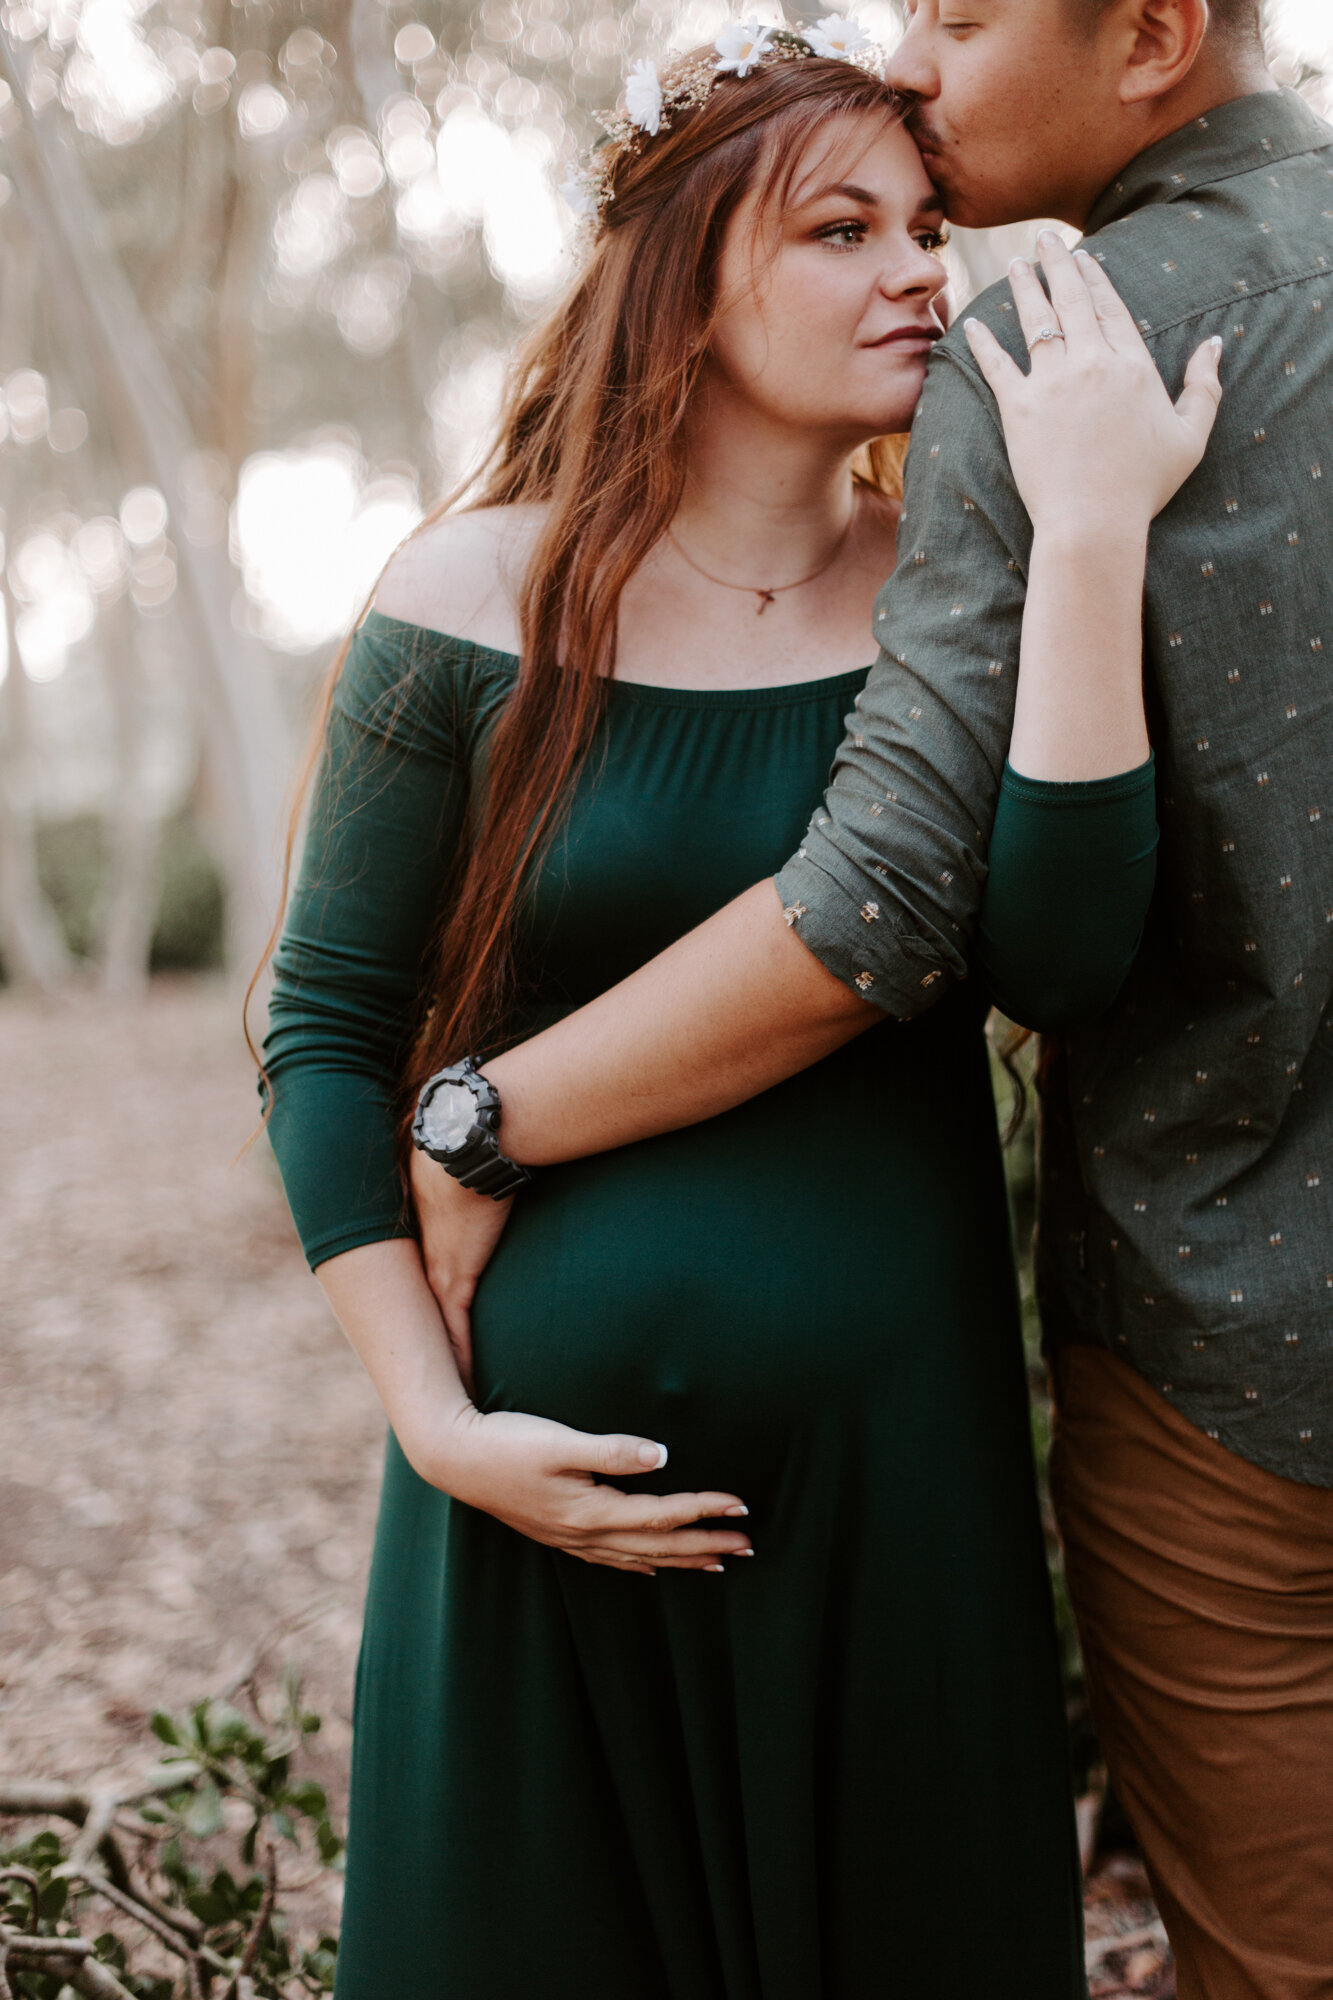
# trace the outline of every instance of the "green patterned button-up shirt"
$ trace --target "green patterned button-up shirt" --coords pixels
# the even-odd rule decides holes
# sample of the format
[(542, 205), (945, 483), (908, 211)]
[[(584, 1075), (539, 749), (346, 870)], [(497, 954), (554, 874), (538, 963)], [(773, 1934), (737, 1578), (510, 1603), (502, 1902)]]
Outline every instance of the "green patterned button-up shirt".
[[(1173, 391), (1195, 346), (1222, 334), (1223, 405), (1205, 463), (1153, 526), (1143, 625), (1162, 828), (1158, 888), (1142, 952), (1111, 1014), (1066, 1038), (1044, 1114), (1038, 1282), (1047, 1337), (1104, 1343), (1128, 1358), (1185, 1416), (1253, 1463), (1307, 1483), (1333, 1487), (1333, 268), (1333, 132), (1292, 92), (1251, 95), (1221, 107), (1143, 153), (1099, 200), (1087, 240), (1126, 299)], [(957, 329), (933, 356), (909, 451), (898, 568), (876, 605), (881, 652), (803, 846), (777, 879), (785, 905), (804, 905), (798, 935), (840, 977), (896, 1016), (912, 1017), (966, 974), (1013, 707), (1031, 526), (1014, 488), (995, 408)], [(1005, 285), (972, 306), (1017, 354), (1022, 342)]]

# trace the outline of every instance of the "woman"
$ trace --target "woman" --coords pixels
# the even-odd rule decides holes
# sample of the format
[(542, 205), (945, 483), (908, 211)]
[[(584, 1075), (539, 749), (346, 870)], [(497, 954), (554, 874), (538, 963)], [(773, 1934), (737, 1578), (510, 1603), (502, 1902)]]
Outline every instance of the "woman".
[[(869, 70), (804, 42), (732, 31), (661, 80), (641, 67), (599, 165), (595, 235), (579, 282), (529, 352), (478, 509), (434, 521), (393, 558), (336, 682), (305, 858), (279, 954), (267, 1063), (272, 1136), (310, 1261), (383, 1399), (392, 1430), (358, 1686), (341, 1999), (851, 2000), (898, 1991), (945, 2000), (1082, 1994), (1079, 1905), (1061, 1699), (1032, 1474), (1009, 1231), (982, 1029), (985, 1003), (961, 991), (908, 1031), (888, 1023), (761, 1098), (704, 1126), (546, 1173), (519, 1201), (469, 1312), (466, 1283), (443, 1318), (405, 1218), (396, 1126), (440, 1063), (526, 1035), (612, 983), (786, 856), (864, 679), (872, 595), (892, 564), (896, 516), (883, 438), (907, 428), (940, 323), (939, 205), (887, 91)], [(1103, 923), (1070, 987), (1105, 1005), (1132, 955), (1150, 881), (1151, 771), (1135, 659), (1121, 661), (1101, 785), (1013, 788), (992, 849), (1007, 966), (1058, 946), (1066, 912), (1017, 910), (1013, 882), (1071, 836), (1112, 857), (1090, 890)], [(1026, 727), (1059, 732), (1070, 707), (1034, 586)], [(1164, 499), (1199, 455), (1161, 445), (1161, 385), (1139, 373), (1124, 401)], [(1011, 442), (1043, 477), (1039, 397)], [(1024, 316), (1049, 310), (1030, 271), (1015, 279)], [(479, 1269), (505, 1215), (485, 1204)], [(866, 1315), (865, 1267), (882, 1272), (880, 1311)]]

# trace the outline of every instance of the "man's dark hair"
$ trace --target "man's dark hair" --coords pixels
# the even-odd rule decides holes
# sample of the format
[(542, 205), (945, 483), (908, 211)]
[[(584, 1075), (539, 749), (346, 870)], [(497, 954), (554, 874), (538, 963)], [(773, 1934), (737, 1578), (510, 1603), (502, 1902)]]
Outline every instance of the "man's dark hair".
[[(1229, 39), (1262, 41), (1261, 0), (1209, 0), (1210, 33)], [(1092, 27), (1114, 0), (1074, 0), (1074, 4)]]
[(1257, 41), (1262, 41), (1261, 0), (1209, 0), (1212, 30), (1233, 37), (1252, 38)]

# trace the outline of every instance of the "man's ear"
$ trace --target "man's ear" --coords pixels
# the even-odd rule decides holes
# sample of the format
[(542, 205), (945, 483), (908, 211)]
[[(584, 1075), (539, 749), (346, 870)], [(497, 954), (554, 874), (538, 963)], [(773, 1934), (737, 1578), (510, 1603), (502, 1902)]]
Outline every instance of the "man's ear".
[(1119, 95), (1123, 105), (1148, 104), (1167, 95), (1186, 80), (1198, 57), (1209, 27), (1210, 12), (1208, 0), (1134, 0), (1128, 25), (1133, 29), (1133, 43), (1119, 83)]

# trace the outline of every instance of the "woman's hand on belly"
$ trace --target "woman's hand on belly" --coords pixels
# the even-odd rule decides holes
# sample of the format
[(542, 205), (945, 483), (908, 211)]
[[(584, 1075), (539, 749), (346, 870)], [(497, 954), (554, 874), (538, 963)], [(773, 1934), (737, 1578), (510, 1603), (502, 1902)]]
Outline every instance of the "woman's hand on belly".
[(607, 1481), (659, 1472), (666, 1461), (666, 1447), (636, 1435), (587, 1433), (531, 1414), (478, 1411), (463, 1386), (455, 1353), (414, 1243), (400, 1239), (361, 1246), (320, 1264), (317, 1275), (339, 1321), (375, 1385), (403, 1452), (421, 1479), (537, 1541), (589, 1561), (648, 1575), (661, 1568), (717, 1569), (723, 1557), (751, 1552), (744, 1529), (702, 1528), (700, 1522), (742, 1517), (748, 1512), (736, 1494), (711, 1491), (672, 1494), (625, 1493)]
[(505, 1411), (481, 1413), (471, 1408), (439, 1442), (444, 1460), (435, 1478), (431, 1440), (418, 1440), (421, 1462), (400, 1432), (398, 1441), (421, 1476), (536, 1541), (588, 1561), (651, 1576), (658, 1568), (718, 1569), (724, 1557), (753, 1553), (745, 1530), (702, 1529), (696, 1523), (747, 1513), (737, 1496), (718, 1492), (660, 1495), (626, 1493), (604, 1481), (660, 1470), (666, 1459), (666, 1449), (633, 1436), (584, 1433), (540, 1417)]

